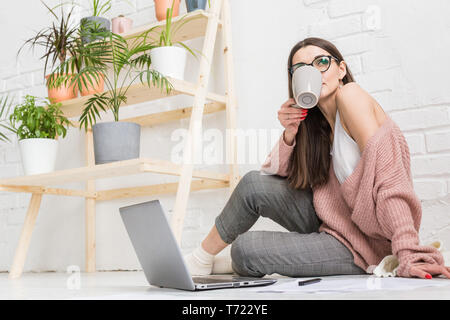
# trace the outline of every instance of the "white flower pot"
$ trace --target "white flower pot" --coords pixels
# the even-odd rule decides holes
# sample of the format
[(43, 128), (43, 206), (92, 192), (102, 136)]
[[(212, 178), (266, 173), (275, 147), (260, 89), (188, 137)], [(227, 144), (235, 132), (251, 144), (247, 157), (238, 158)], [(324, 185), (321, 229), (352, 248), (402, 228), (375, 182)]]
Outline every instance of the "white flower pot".
[(184, 80), (184, 75), (187, 56), (187, 50), (183, 48), (175, 46), (165, 46), (161, 47), (158, 47), (150, 50), (151, 64), (153, 69), (166, 76), (172, 77), (178, 79)]
[(19, 140), (19, 147), (25, 176), (28, 175), (46, 173), (54, 171), (57, 154), (58, 144), (58, 140), (53, 139), (39, 138), (33, 138), (27, 139)]

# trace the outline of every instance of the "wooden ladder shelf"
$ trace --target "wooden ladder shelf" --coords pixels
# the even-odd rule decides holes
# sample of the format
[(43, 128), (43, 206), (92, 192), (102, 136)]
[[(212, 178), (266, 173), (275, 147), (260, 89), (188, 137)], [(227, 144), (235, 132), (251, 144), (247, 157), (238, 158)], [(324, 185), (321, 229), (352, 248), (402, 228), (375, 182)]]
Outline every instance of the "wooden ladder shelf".
[[(229, 0), (212, 0), (210, 10), (197, 10), (184, 14), (189, 20), (177, 34), (172, 41), (184, 41), (200, 37), (204, 37), (197, 84), (168, 77), (174, 89), (168, 95), (158, 88), (151, 88), (141, 84), (132, 85), (127, 94), (127, 103), (121, 107), (185, 93), (194, 97), (193, 106), (170, 111), (149, 114), (121, 120), (136, 122), (143, 126), (152, 126), (184, 118), (190, 117), (190, 124), (183, 151), (183, 161), (181, 165), (165, 160), (142, 158), (95, 165), (92, 129), (88, 129), (85, 136), (86, 160), (86, 167), (61, 170), (49, 173), (0, 179), (0, 191), (31, 193), (31, 198), (9, 275), (10, 278), (18, 278), (22, 273), (33, 230), (43, 194), (80, 197), (85, 198), (85, 272), (92, 272), (96, 271), (96, 261), (95, 218), (96, 202), (122, 198), (137, 197), (161, 194), (176, 193), (175, 205), (171, 223), (177, 242), (180, 244), (186, 210), (190, 191), (219, 188), (228, 188), (229, 196), (241, 178), (238, 173), (236, 147), (236, 102), (234, 86), (234, 71), (233, 67)], [(193, 157), (201, 141), (201, 126), (203, 114), (226, 111), (226, 156), (229, 171), (227, 174), (193, 169)], [(179, 182), (106, 190), (96, 190), (95, 180), (147, 172), (179, 176)], [(207, 91), (213, 53), (218, 29), (221, 29), (223, 37), (223, 50), (226, 92), (224, 96)], [(62, 111), (69, 118), (81, 115), (85, 101), (91, 96), (86, 96), (63, 102)], [(165, 20), (136, 28), (124, 35), (125, 38), (130, 38), (158, 25), (164, 26)], [(74, 182), (86, 182), (86, 189), (79, 190), (50, 187), (54, 185), (59, 185)], [(171, 21), (175, 27), (182, 16), (178, 16)]]

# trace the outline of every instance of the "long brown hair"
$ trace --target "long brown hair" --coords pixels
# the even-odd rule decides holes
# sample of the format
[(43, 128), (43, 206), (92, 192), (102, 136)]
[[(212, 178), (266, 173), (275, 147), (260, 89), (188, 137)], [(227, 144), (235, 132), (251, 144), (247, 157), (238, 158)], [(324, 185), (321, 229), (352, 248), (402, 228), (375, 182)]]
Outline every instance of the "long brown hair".
[[(328, 181), (331, 156), (330, 157), (331, 139), (331, 127), (320, 109), (316, 106), (308, 110), (308, 114), (304, 121), (300, 122), (299, 128), (295, 138), (296, 142), (292, 156), (288, 165), (288, 171), (287, 180), (290, 186), (297, 189), (318, 186)], [(338, 49), (330, 42), (321, 38), (309, 37), (295, 44), (290, 53), (288, 60), (288, 71), (292, 64), (292, 59), (295, 53), (301, 48), (312, 45), (322, 48), (338, 59), (339, 63), (344, 60)], [(342, 80), (344, 84), (354, 81), (353, 76), (346, 63), (346, 74)], [(288, 72), (289, 97), (293, 99), (292, 84), (292, 75)]]

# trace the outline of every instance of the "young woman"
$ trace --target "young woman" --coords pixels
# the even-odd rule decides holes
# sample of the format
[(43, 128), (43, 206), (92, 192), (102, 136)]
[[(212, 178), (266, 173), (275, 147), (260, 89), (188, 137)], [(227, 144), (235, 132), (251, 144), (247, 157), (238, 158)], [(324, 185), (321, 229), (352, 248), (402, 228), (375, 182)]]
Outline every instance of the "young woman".
[[(278, 118), (284, 129), (283, 134), (261, 169), (269, 175), (256, 170), (249, 172), (242, 177), (208, 235), (194, 251), (185, 258), (192, 275), (206, 275), (215, 272), (234, 271), (241, 275), (259, 277), (274, 273), (293, 277), (347, 274), (365, 274), (366, 270), (355, 264), (353, 252), (332, 234), (318, 230), (322, 222), (317, 215), (313, 203), (313, 192), (311, 187), (327, 183), (331, 160), (337, 178), (341, 184), (353, 171), (367, 142), (386, 120), (387, 116), (380, 105), (369, 94), (356, 84), (349, 69), (337, 48), (331, 42), (318, 38), (307, 38), (292, 47), (288, 60), (289, 99), (283, 104), (278, 112)], [(292, 74), (296, 68), (306, 64), (314, 65), (322, 74), (322, 87), (318, 105), (311, 109), (295, 108), (291, 84)], [(422, 263), (410, 268), (409, 275), (429, 278), (433, 274), (443, 274), (450, 279), (450, 268), (437, 264)], [(289, 232), (261, 231), (248, 231), (260, 216), (267, 217), (286, 228)], [(219, 261), (214, 257), (231, 243), (231, 259)], [(273, 161), (278, 152), (290, 156)], [(277, 168), (271, 168), (276, 162)], [(337, 148), (332, 148), (334, 141)]]

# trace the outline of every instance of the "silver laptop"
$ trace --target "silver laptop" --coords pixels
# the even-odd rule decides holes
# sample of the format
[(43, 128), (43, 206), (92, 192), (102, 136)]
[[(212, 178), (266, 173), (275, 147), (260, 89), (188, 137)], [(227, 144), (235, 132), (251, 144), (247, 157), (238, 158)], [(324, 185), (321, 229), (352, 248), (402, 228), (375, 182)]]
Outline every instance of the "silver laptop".
[(154, 200), (146, 202), (119, 208), (120, 214), (131, 241), (148, 282), (152, 285), (163, 287), (174, 288), (186, 290), (201, 290), (269, 285), (275, 283), (276, 279), (244, 277), (240, 277), (231, 275), (216, 275), (197, 277), (192, 277), (188, 270), (159, 200)]

